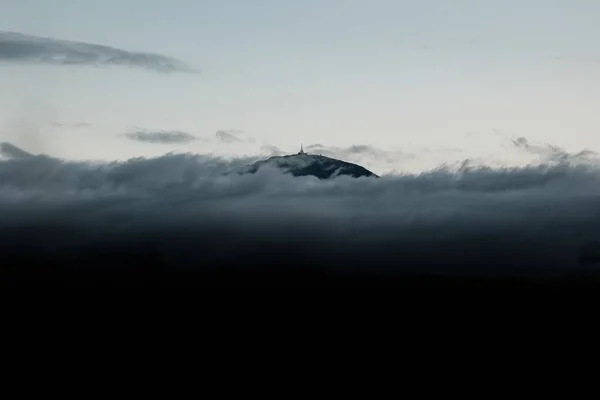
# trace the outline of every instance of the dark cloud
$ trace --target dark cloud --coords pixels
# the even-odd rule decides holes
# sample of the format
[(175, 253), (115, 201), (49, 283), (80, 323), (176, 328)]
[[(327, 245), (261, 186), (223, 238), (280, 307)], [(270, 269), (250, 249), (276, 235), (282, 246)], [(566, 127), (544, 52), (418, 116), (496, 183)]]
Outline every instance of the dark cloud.
[[(442, 168), (416, 175), (384, 176), (379, 179), (339, 177), (329, 180), (285, 175), (269, 168), (250, 175), (223, 174), (256, 159), (229, 160), (189, 154), (170, 154), (155, 159), (138, 158), (124, 162), (102, 163), (65, 162), (40, 155), (0, 162), (0, 250), (3, 265), (17, 265), (22, 269), (3, 269), (17, 276), (55, 278), (67, 270), (70, 278), (85, 271), (105, 277), (109, 272), (166, 283), (166, 275), (180, 284), (228, 283), (235, 276), (240, 284), (286, 284), (329, 283), (341, 279), (384, 277), (387, 283), (391, 277), (422, 276), (579, 276), (597, 271), (600, 236), (600, 170), (594, 166), (559, 162), (521, 168), (466, 167), (457, 172)], [(26, 264), (38, 269), (23, 269)]]
[(129, 139), (142, 142), (152, 143), (173, 144), (183, 144), (191, 142), (197, 139), (195, 136), (185, 132), (179, 131), (166, 131), (139, 131), (127, 133), (124, 135)]
[(150, 53), (132, 52), (100, 45), (69, 41), (44, 38), (10, 32), (0, 32), (0, 61), (40, 63), (62, 65), (82, 65), (107, 66), (114, 65), (148, 69), (166, 73), (179, 72), (194, 72), (196, 71), (177, 59), (158, 54)]

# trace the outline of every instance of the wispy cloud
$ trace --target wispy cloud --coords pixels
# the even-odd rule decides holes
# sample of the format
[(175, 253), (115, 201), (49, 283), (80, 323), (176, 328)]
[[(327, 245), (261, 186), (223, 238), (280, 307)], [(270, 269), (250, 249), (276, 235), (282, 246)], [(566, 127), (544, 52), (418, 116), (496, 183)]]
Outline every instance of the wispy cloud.
[(305, 147), (307, 151), (360, 164), (367, 164), (364, 166), (370, 166), (374, 164), (385, 170), (394, 170), (404, 161), (414, 159), (414, 155), (396, 149), (384, 150), (373, 146), (365, 145), (354, 145), (346, 147), (327, 146), (320, 144), (311, 144)]
[(198, 139), (197, 137), (186, 132), (162, 130), (163, 131), (138, 131), (126, 133), (124, 136), (131, 140), (149, 143), (172, 144), (186, 144)]
[[(306, 149), (313, 152), (318, 152), (329, 155), (341, 155), (346, 156), (361, 155), (365, 155), (373, 157), (380, 157), (382, 156), (387, 157), (391, 155), (398, 156), (400, 152), (387, 151), (368, 145), (354, 145), (346, 147), (325, 146), (321, 144), (311, 144), (306, 146)], [(402, 152), (404, 156), (408, 155)]]
[(260, 147), (260, 152), (269, 156), (279, 156), (289, 154), (289, 152), (286, 152), (275, 145), (265, 144)]
[(599, 160), (598, 154), (590, 150), (585, 150), (575, 153), (571, 153), (559, 147), (548, 144), (541, 144), (531, 143), (524, 137), (520, 137), (512, 141), (517, 148), (538, 156), (545, 162), (594, 162)]
[(193, 68), (189, 67), (182, 61), (163, 55), (151, 53), (133, 52), (106, 46), (79, 42), (44, 38), (17, 33), (0, 31), (0, 61), (27, 63), (39, 63), (61, 65), (122, 66), (147, 69), (166, 73), (181, 72), (198, 72)]
[(228, 129), (226, 130), (220, 130), (216, 132), (215, 137), (219, 142), (226, 143), (252, 143), (254, 140), (251, 138), (244, 137), (244, 132), (239, 130), (233, 129)]

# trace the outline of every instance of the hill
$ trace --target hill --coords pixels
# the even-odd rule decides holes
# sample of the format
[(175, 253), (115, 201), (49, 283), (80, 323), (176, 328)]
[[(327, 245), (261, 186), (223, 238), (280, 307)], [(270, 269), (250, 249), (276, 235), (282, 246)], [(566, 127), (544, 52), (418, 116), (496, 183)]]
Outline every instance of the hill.
[(252, 164), (242, 167), (235, 171), (239, 174), (255, 173), (260, 169), (266, 166), (273, 166), (296, 177), (301, 176), (314, 176), (320, 179), (329, 179), (338, 176), (350, 176), (355, 178), (364, 177), (370, 177), (379, 178), (376, 174), (359, 165), (328, 157), (320, 155), (307, 154), (302, 151), (296, 154), (281, 156), (274, 156), (267, 159), (258, 161)]

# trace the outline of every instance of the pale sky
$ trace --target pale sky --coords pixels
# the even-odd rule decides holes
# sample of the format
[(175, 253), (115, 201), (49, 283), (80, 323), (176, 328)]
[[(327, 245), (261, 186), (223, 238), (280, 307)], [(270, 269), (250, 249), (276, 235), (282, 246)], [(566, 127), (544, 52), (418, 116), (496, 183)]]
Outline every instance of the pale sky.
[[(331, 146), (368, 145), (406, 150), (456, 148), (483, 155), (502, 150), (503, 141), (522, 136), (577, 151), (585, 148), (600, 150), (600, 5), (597, 0), (309, 0), (294, 1), (274, 0), (0, 0), (0, 30), (51, 38), (105, 45), (129, 51), (152, 52), (174, 57), (200, 70), (200, 74), (168, 74), (118, 67), (101, 68), (0, 63), (0, 136), (24, 147), (28, 143), (20, 132), (35, 127), (38, 136), (44, 136), (44, 149), (68, 158), (80, 154), (113, 158), (136, 155), (138, 144), (113, 138), (133, 126), (149, 129), (181, 130), (202, 136), (213, 136), (219, 129), (234, 129), (294, 152), (300, 141)], [(65, 124), (90, 123), (96, 135), (94, 140), (66, 138), (67, 132), (45, 127), (46, 120)], [(211, 151), (195, 143), (189, 151)], [(104, 134), (105, 142), (95, 140)]]

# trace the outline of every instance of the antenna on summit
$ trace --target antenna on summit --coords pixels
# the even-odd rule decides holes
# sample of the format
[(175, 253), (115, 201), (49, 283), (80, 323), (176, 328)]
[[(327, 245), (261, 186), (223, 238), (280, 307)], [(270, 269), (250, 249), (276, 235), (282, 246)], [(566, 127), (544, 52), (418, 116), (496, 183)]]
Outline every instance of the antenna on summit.
[(299, 153), (297, 154), (306, 154), (303, 149), (303, 145), (301, 142), (301, 149)]

